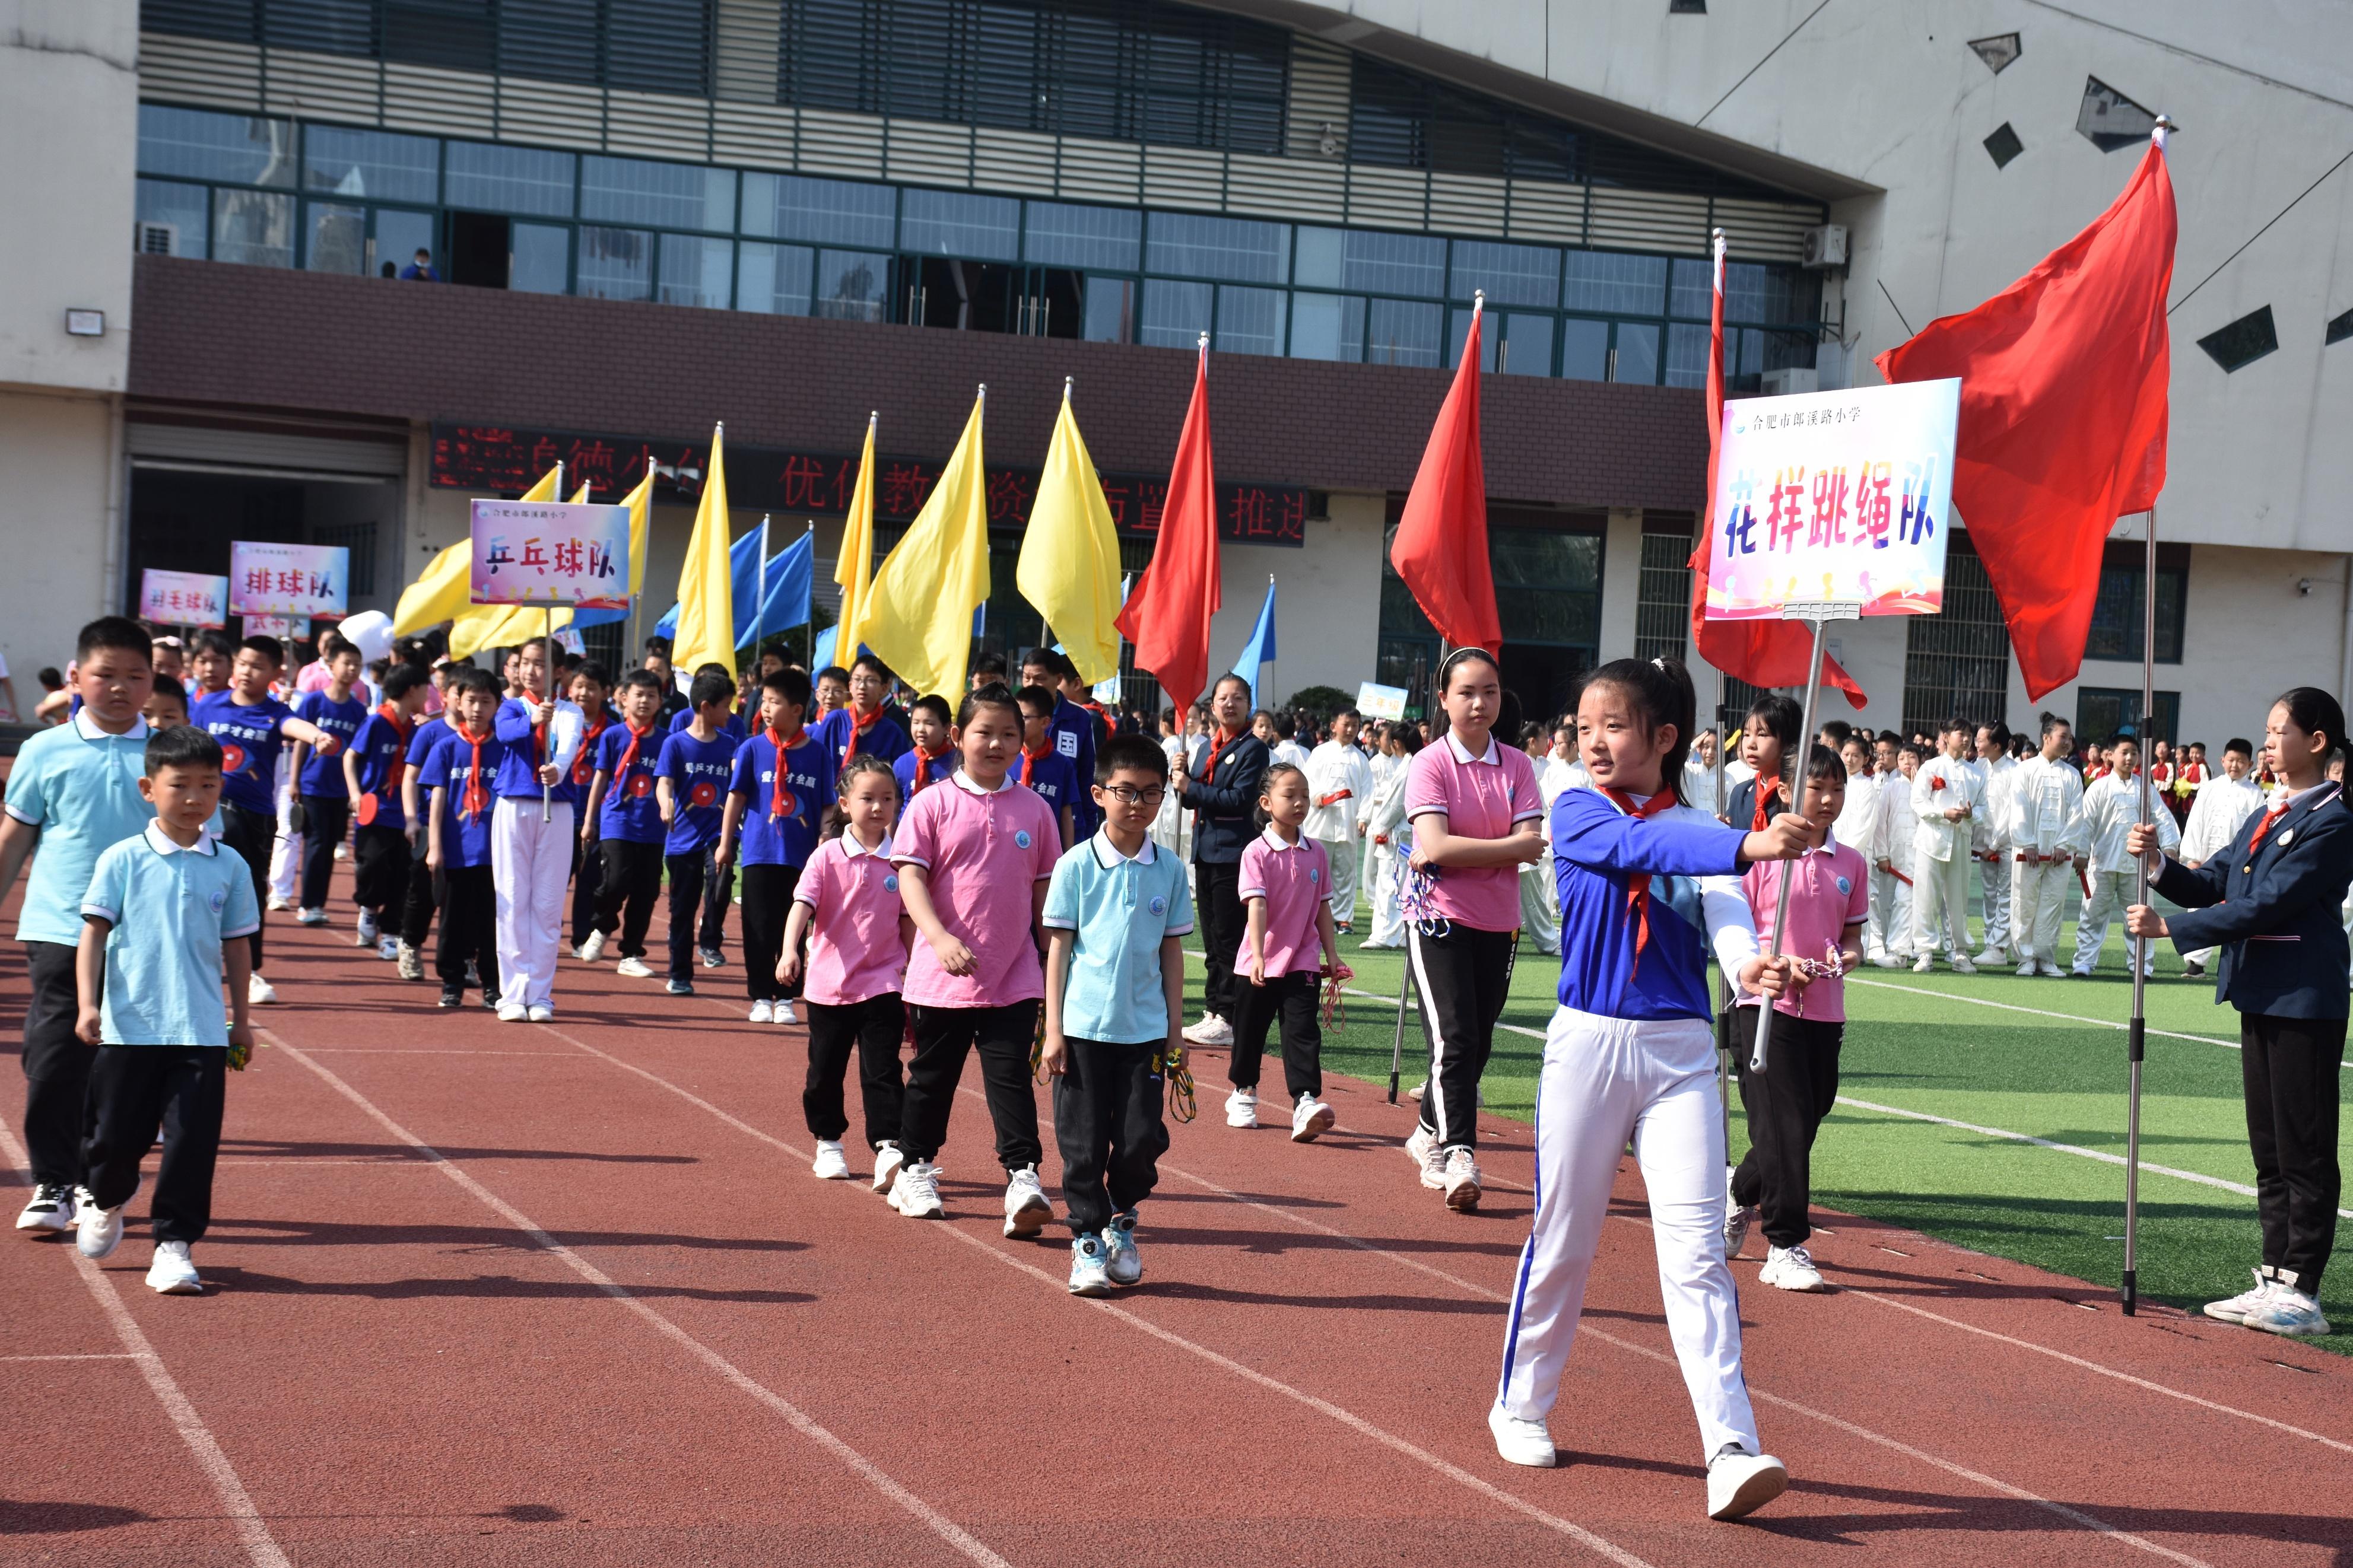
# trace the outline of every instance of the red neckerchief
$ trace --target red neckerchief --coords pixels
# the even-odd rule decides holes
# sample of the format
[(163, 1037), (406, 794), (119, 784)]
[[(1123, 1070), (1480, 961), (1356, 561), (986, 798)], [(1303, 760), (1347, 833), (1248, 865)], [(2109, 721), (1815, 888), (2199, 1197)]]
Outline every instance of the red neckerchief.
[[(546, 724), (534, 722), (531, 729), (533, 751), (532, 759), (534, 770), (546, 760)], [(524, 705), (527, 710), (539, 705), (537, 700), (526, 692), (514, 700)]]
[[(1228, 751), (1251, 731), (1248, 729), (1229, 732), (1221, 724), (1214, 728), (1210, 737), (1212, 749), (1206, 762), (1200, 777), (1205, 781), (1213, 780), (1217, 769)], [(1201, 818), (1201, 808), (1195, 807), (1197, 826)]]
[[(1636, 922), (1635, 955), (1629, 973), (1639, 966), (1640, 958), (1647, 943), (1651, 879), (1649, 872), (1632, 872), (1628, 877), (1628, 907)], [(1663, 785), (1645, 802), (1638, 805), (1629, 792), (1605, 785), (1602, 792), (1629, 816), (1640, 820), (1658, 816), (1678, 803), (1673, 790)]]
[(846, 710), (851, 714), (850, 734), (843, 748), (839, 763), (844, 767), (860, 750), (859, 742), (860, 738), (879, 722), (884, 714), (879, 705), (871, 716), (861, 720), (853, 704)]
[[(798, 802), (787, 784), (786, 758), (787, 750), (799, 741), (805, 731), (797, 731), (788, 742), (780, 729), (772, 727), (765, 732), (776, 753), (775, 774), (772, 783), (770, 815), (772, 821), (779, 821), (798, 815)], [(792, 809), (785, 809), (787, 798), (793, 801)]]
[(628, 773), (641, 741), (654, 731), (651, 723), (642, 729), (625, 721), (624, 726), (629, 737), (617, 763), (614, 772), (616, 788), (625, 788)]
[(913, 769), (913, 793), (919, 793), (932, 783), (931, 771), (933, 764), (948, 754), (948, 748), (944, 748), (937, 754), (926, 752), (918, 746), (913, 752), (916, 761)]
[(2284, 803), (2266, 811), (2250, 839), (2247, 853), (2251, 858), (2280, 818), (2284, 816), (2294, 804), (2292, 801)]
[(481, 749), (489, 735), (477, 736), (460, 725), (452, 726), (459, 738), (470, 744), (471, 752), (469, 779), (460, 799), (459, 816), (470, 818), (478, 816), (488, 805), (488, 793), (483, 779)]
[(584, 729), (580, 749), (575, 765), (575, 783), (585, 784), (589, 781), (581, 772), (586, 767), (593, 776), (593, 748), (604, 730), (610, 727), (612, 721), (608, 713), (598, 718), (590, 725)]
[[(1763, 831), (1769, 824), (1772, 814), (1768, 808), (1779, 799), (1782, 788), (1782, 782), (1778, 775), (1768, 779), (1757, 777), (1751, 831)], [(1634, 809), (1629, 806), (1630, 815)]]
[(1025, 746), (1021, 752), (1021, 764), (1019, 783), (1025, 786), (1030, 785), (1034, 763), (1045, 756), (1050, 754), (1050, 750), (1032, 754)]
[(395, 731), (398, 742), (388, 761), (385, 779), (376, 793), (387, 801), (396, 797), (405, 775), (406, 752), (411, 730), (406, 723), (395, 704), (388, 700), (380, 704), (376, 712)]

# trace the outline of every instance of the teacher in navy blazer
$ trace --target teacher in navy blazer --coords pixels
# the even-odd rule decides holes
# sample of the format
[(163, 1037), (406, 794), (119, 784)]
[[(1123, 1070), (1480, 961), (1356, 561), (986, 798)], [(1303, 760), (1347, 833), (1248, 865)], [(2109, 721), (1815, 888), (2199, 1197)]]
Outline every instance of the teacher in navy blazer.
[[(2216, 996), (2241, 1011), (2245, 1112), (2256, 1180), (2263, 1256), (2253, 1289), (2204, 1307), (2209, 1317), (2285, 1336), (2312, 1337), (2331, 1331), (2316, 1299), (2333, 1242), (2342, 1181), (2337, 1152), (2348, 999), (2348, 945), (2339, 912), (2353, 874), (2353, 814), (2327, 775), (2330, 756), (2346, 743), (2345, 718), (2337, 699), (2315, 688), (2296, 688), (2283, 695), (2269, 712), (2263, 745), (2266, 763), (2280, 781), (2262, 815), (2249, 820), (2227, 848), (2195, 869), (2154, 854), (2154, 889), (2185, 910), (2168, 918), (2144, 905), (2127, 910), (2127, 931), (2136, 937), (2168, 938), (2184, 953), (2210, 946), (2221, 949)], [(2155, 829), (2136, 825), (2128, 834), (2128, 852), (2147, 856), (2156, 849)]]

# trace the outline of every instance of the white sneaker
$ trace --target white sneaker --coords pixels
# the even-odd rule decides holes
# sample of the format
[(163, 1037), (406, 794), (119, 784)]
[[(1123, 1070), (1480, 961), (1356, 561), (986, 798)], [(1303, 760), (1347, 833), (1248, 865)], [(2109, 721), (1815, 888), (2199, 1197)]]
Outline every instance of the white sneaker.
[(1932, 972), (1934, 967), (1933, 955), (1924, 954), (1918, 956), (1912, 965), (1912, 972), (1917, 973), (1927, 973)]
[(1443, 1189), (1445, 1183), (1445, 1154), (1438, 1145), (1435, 1132), (1419, 1125), (1404, 1144), (1406, 1153), (1416, 1165), (1423, 1186), (1434, 1190)]
[(1067, 1286), (1070, 1294), (1082, 1297), (1098, 1298), (1111, 1295), (1114, 1287), (1108, 1272), (1103, 1245), (1100, 1236), (1082, 1234), (1073, 1238), (1071, 1265)]
[(1725, 1173), (1726, 1204), (1724, 1229), (1725, 1255), (1727, 1260), (1738, 1257), (1744, 1247), (1746, 1236), (1757, 1215), (1757, 1210), (1752, 1206), (1741, 1205), (1732, 1195), (1733, 1169), (1727, 1166)]
[(771, 1004), (765, 1000), (753, 1002), (748, 1013), (748, 1022), (755, 1024), (766, 1024), (772, 1022), (772, 1010)]
[(1259, 1125), (1256, 1110), (1257, 1102), (1254, 1090), (1237, 1087), (1227, 1097), (1225, 1108), (1227, 1123), (1230, 1128), (1253, 1129)]
[(302, 908), (297, 911), (297, 924), (306, 927), (322, 927), (328, 923), (328, 917), (323, 908)]
[(342, 844), (337, 844), (332, 852), (332, 859), (339, 863), (347, 861), (349, 858), (349, 847)]
[(905, 1162), (905, 1156), (894, 1142), (885, 1141), (875, 1149), (871, 1186), (874, 1191), (887, 1195), (891, 1194), (895, 1177)]
[(2045, 960), (2038, 961), (2037, 973), (2042, 977), (2061, 978), (2064, 973), (2055, 962)]
[(1113, 1284), (1130, 1287), (1142, 1279), (1144, 1269), (1134, 1235), (1139, 1217), (1134, 1210), (1129, 1210), (1114, 1215), (1111, 1224), (1102, 1234), (1105, 1255), (1105, 1267)]
[(1423, 1100), (1428, 1087), (1428, 1079), (1416, 1084), (1406, 1091), (1406, 1098), (1418, 1103)]
[(290, 900), (278, 893), (273, 891), (267, 896), (266, 910), (270, 912), (279, 912), (286, 910), (293, 907)]
[(1183, 1037), (1193, 1044), (1208, 1047), (1227, 1047), (1232, 1045), (1233, 1037), (1231, 1026), (1226, 1019), (1213, 1013), (1204, 1015), (1198, 1021), (1182, 1031)]
[(99, 1208), (84, 1188), (77, 1196), (80, 1200), (77, 1242), (78, 1249), (82, 1256), (95, 1259), (102, 1259), (111, 1255), (121, 1242), (123, 1232), (123, 1204), (109, 1209)]
[(555, 1015), (552, 1005), (543, 1003), (528, 1005), (526, 1016), (529, 1022), (539, 1024), (552, 1022)]
[(892, 1206), (906, 1217), (934, 1218), (944, 1216), (944, 1207), (936, 1190), (940, 1168), (936, 1163), (925, 1161), (913, 1161), (902, 1164), (897, 1171), (888, 1197)]
[(1051, 1205), (1045, 1196), (1035, 1166), (1030, 1164), (1010, 1173), (1005, 1196), (1005, 1222), (1003, 1233), (1008, 1237), (1031, 1237), (1039, 1234), (1051, 1215)]
[(382, 937), (377, 917), (373, 910), (362, 909), (355, 923), (355, 946), (365, 947), (376, 945)]
[(2000, 948), (1989, 946), (1974, 956), (1974, 963), (1980, 967), (1993, 967), (2007, 963), (2007, 952)]
[(1446, 1206), (1456, 1212), (1469, 1212), (1475, 1209), (1482, 1195), (1480, 1174), (1472, 1150), (1456, 1146), (1448, 1152), (1443, 1177)]
[(653, 978), (655, 972), (643, 962), (641, 958), (631, 956), (620, 959), (616, 967), (616, 973), (622, 977), (636, 979)]
[(1709, 1463), (1707, 1478), (1708, 1517), (1718, 1521), (1739, 1519), (1782, 1494), (1788, 1484), (1787, 1469), (1777, 1458), (1751, 1454), (1736, 1443), (1725, 1445)]
[(818, 1178), (825, 1180), (847, 1180), (850, 1174), (841, 1142), (834, 1140), (821, 1140), (817, 1142), (812, 1169)]
[(2037, 965), (2033, 960), (2028, 959), (2018, 965), (2016, 971), (2017, 976), (2031, 978), (2037, 973)]
[(1892, 952), (1886, 952), (1871, 961), (1875, 966), (1889, 970), (1897, 970), (1905, 967), (1905, 960), (1898, 954)]
[(2250, 1314), (2267, 1304), (2274, 1287), (2269, 1277), (2259, 1269), (2253, 1271), (2256, 1282), (2253, 1288), (2232, 1298), (2207, 1303), (2202, 1310), (2205, 1316), (2225, 1323), (2242, 1324)]
[(1827, 1286), (1805, 1246), (1785, 1248), (1774, 1247), (1769, 1249), (1767, 1260), (1758, 1275), (1761, 1282), (1787, 1291), (1804, 1293), (1819, 1293), (1827, 1290)]
[(1336, 1123), (1336, 1113), (1327, 1105), (1307, 1093), (1303, 1093), (1295, 1105), (1293, 1117), (1292, 1140), (1297, 1142), (1312, 1142)]
[(529, 1008), (520, 1001), (501, 1001), (496, 1009), (495, 1016), (498, 1020), (504, 1023), (525, 1021), (529, 1016)]
[(40, 1234), (59, 1234), (75, 1228), (77, 1207), (72, 1189), (65, 1184), (45, 1184), (37, 1186), (31, 1198), (16, 1218), (16, 1227), (18, 1231)]
[(790, 1001), (779, 999), (772, 1005), (771, 1015), (772, 1022), (780, 1026), (792, 1026), (799, 1023)]
[(402, 940), (396, 943), (396, 962), (398, 976), (405, 981), (418, 981), (424, 978), (422, 954), (417, 947)]
[(279, 998), (274, 987), (257, 971), (250, 973), (248, 984), (248, 1005), (260, 1005), (275, 1004)]
[(401, 944), (396, 937), (383, 936), (378, 939), (376, 945), (376, 955), (380, 961), (396, 962), (400, 956)]
[(601, 931), (592, 931), (586, 942), (581, 944), (577, 955), (581, 961), (593, 963), (600, 961), (607, 942), (607, 933)]
[(161, 1294), (198, 1295), (203, 1294), (203, 1283), (191, 1258), (189, 1243), (176, 1241), (164, 1241), (157, 1244), (146, 1281), (148, 1287)]
[(2242, 1326), (2284, 1337), (2305, 1338), (2325, 1336), (2332, 1331), (2316, 1299), (2293, 1287), (2275, 1281), (2270, 1297), (2263, 1305), (2248, 1313), (2242, 1321)]
[(1497, 1405), (1491, 1407), (1487, 1419), (1499, 1456), (1507, 1462), (1531, 1468), (1554, 1468), (1557, 1463), (1557, 1451), (1544, 1422), (1513, 1417)]
[(1973, 974), (1977, 973), (1977, 965), (1968, 955), (1956, 952), (1949, 959), (1950, 969), (1956, 973)]

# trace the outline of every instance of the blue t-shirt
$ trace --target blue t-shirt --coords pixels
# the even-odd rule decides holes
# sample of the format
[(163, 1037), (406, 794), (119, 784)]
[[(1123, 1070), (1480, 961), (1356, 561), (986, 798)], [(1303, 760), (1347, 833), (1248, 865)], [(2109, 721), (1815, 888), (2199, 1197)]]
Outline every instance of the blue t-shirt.
[(659, 719), (647, 733), (639, 739), (625, 770), (620, 764), (624, 753), (628, 752), (632, 735), (626, 722), (610, 726), (596, 738), (594, 770), (609, 775), (598, 815), (598, 834), (603, 839), (638, 843), (660, 843), (666, 837), (655, 789), (656, 770), (666, 737), (659, 732)]
[[(301, 694), (292, 708), (295, 715), (334, 735), (342, 747), (348, 747), (369, 715), (369, 710), (355, 697), (336, 703), (322, 690)], [(343, 798), (347, 795), (341, 751), (331, 756), (322, 756), (314, 747), (306, 760), (296, 786), (300, 794)]]
[[(536, 774), (540, 758), (529, 706), (518, 699), (503, 699), (495, 720), (495, 733), (504, 748), (493, 793), (500, 797), (540, 799), (543, 788)], [(559, 778), (547, 791), (548, 802), (578, 804), (586, 793), (586, 776), (578, 773), (576, 767)], [(553, 721), (546, 742), (552, 755), (554, 742)]]
[(223, 804), (255, 813), (274, 814), (277, 768), (286, 743), (283, 723), (295, 715), (285, 703), (267, 696), (251, 704), (238, 704), (233, 692), (225, 691), (199, 700), (191, 712), (191, 723), (214, 734), (224, 751)]
[[(856, 744), (856, 753), (871, 754), (893, 763), (913, 748), (905, 730), (889, 716), (880, 711)], [(844, 707), (824, 716), (813, 731), (831, 753), (838, 767), (844, 758), (844, 748), (850, 744), (856, 721), (853, 710)]]
[(480, 765), (486, 776), (481, 808), (469, 816), (462, 806), (474, 763), (474, 749), (463, 737), (443, 726), (447, 740), (431, 746), (418, 783), (421, 790), (445, 789), (441, 836), (446, 867), (471, 867), (491, 865), (491, 827), (496, 796), (495, 779), (505, 747), (493, 736), (485, 740), (480, 748)]
[(746, 741), (735, 752), (729, 792), (747, 796), (741, 821), (741, 865), (805, 866), (817, 845), (824, 809), (837, 795), (837, 772), (831, 752), (805, 731), (800, 744), (786, 749), (785, 812), (781, 819), (772, 813), (776, 801), (776, 748), (765, 731)]
[[(892, 769), (899, 784), (901, 810), (918, 794), (916, 769), (925, 761), (919, 750), (912, 748), (892, 762)], [(946, 782), (961, 769), (961, 755), (952, 747), (938, 757), (930, 760), (923, 788)]]
[(695, 738), (691, 731), (680, 731), (665, 739), (657, 766), (657, 777), (670, 780), (676, 808), (665, 842), (666, 854), (681, 855), (699, 852), (716, 843), (733, 771), (733, 760), (739, 742), (723, 732), (706, 742)]
[(248, 865), (235, 851), (204, 833), (193, 847), (183, 848), (153, 825), (100, 854), (80, 910), (109, 921), (101, 1016), (103, 1042), (120, 1046), (192, 1046), (224, 1047), (228, 1044), (222, 984), (222, 942), (252, 933), (261, 924)]
[[(447, 731), (446, 725), (415, 725), (420, 734), (404, 738), (400, 726), (379, 712), (369, 713), (351, 742), (351, 753), (357, 758), (361, 789), (378, 799), (373, 821), (365, 826), (399, 830), (405, 827), (406, 817), (399, 789), (390, 786), (392, 763), (396, 756), (402, 756), (404, 771), (408, 764), (404, 758), (428, 727)], [(341, 757), (334, 759), (340, 769)], [(324, 789), (309, 793), (325, 794)]]
[[(1093, 713), (1065, 697), (1058, 695), (1056, 710), (1049, 721), (1049, 735), (1056, 753), (1070, 761), (1082, 785), (1091, 785), (1095, 776), (1095, 759), (1100, 726)], [(1099, 825), (1099, 816), (1086, 790), (1082, 786), (1071, 802), (1075, 833), (1082, 839), (1092, 835)]]
[[(690, 707), (680, 710), (670, 719), (668, 727), (668, 733), (682, 733), (691, 728), (694, 719), (693, 710)], [(724, 733), (739, 742), (747, 734), (744, 721), (741, 713), (731, 713), (722, 728)]]
[[(1015, 763), (1013, 776), (1023, 781), (1054, 809), (1059, 823), (1061, 809), (1068, 805), (1073, 811), (1073, 841), (1083, 841), (1076, 827), (1079, 793), (1075, 765), (1058, 752), (1050, 750), (1034, 759), (1025, 753)], [(1026, 765), (1029, 776), (1022, 776)]]
[(119, 737), (101, 731), (82, 712), (24, 741), (7, 782), (5, 811), (9, 816), (40, 830), (37, 851), (32, 858), (16, 928), (18, 940), (72, 945), (80, 941), (82, 901), (102, 851), (140, 833), (154, 817), (154, 809), (139, 794), (150, 730), (142, 719)]

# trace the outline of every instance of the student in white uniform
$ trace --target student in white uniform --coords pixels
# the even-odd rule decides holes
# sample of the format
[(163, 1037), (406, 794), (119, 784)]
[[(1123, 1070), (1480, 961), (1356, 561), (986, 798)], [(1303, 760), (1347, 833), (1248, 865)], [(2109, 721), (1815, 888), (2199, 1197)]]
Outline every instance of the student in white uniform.
[[(1683, 769), (1683, 797), (1689, 804), (1715, 815), (1718, 812), (1718, 747), (1716, 733), (1712, 729), (1701, 731), (1694, 740), (1691, 753)], [(1722, 784), (1722, 799), (1728, 805), (1734, 781), (1727, 779)]]
[(2018, 975), (2060, 977), (2060, 934), (2065, 890), (2082, 863), (2081, 816), (2084, 790), (2083, 779), (2070, 760), (2074, 742), (2070, 724), (2057, 714), (2042, 713), (2040, 753), (2021, 763), (2010, 782), (2007, 837), (2010, 847), (2012, 881), (2011, 924), (2019, 956)]
[[(1872, 840), (1877, 826), (1882, 780), (1873, 770), (1871, 747), (1860, 737), (1850, 735), (1841, 744), (1839, 753), (1847, 772), (1843, 804), (1831, 830), (1837, 842), (1852, 847), (1865, 859), (1867, 885)], [(1876, 958), (1883, 946), (1876, 951), (1865, 948), (1866, 958)]]
[(1975, 734), (1975, 762), (1984, 778), (1986, 793), (1983, 807), (1973, 820), (1972, 849), (1981, 884), (1984, 946), (1974, 960), (1980, 966), (2007, 963), (2012, 944), (2010, 853), (2008, 836), (2010, 790), (2018, 766), (2009, 754), (2010, 733), (2000, 721), (1978, 726)]
[(1881, 942), (1880, 954), (1872, 961), (1882, 968), (1905, 968), (1913, 957), (1913, 865), (1920, 822), (1912, 806), (1911, 785), (1923, 759), (1917, 746), (1881, 742), (1892, 762), (1882, 770), (1878, 818), (1867, 855), (1872, 866), (1872, 905), (1867, 934), (1875, 927)]
[(1520, 883), (1523, 925), (1539, 952), (1556, 958), (1560, 950), (1560, 930), (1554, 860), (1550, 846), (1550, 814), (1553, 804), (1565, 790), (1586, 786), (1589, 778), (1581, 763), (1575, 760), (1574, 730), (1565, 722), (1553, 731), (1553, 745), (1537, 771), (1538, 792), (1546, 811), (1546, 848), (1538, 860), (1522, 868)]
[[(2137, 742), (2132, 735), (2119, 735), (2107, 752), (2112, 771), (2084, 790), (2082, 843), (2088, 853), (2090, 894), (2079, 915), (2073, 976), (2089, 978), (2096, 966), (2109, 925), (2135, 902), (2137, 868), (2126, 848), (2126, 834), (2141, 815)], [(2159, 844), (2167, 855), (2178, 852), (2180, 841), (2171, 816), (2152, 790), (2151, 809)], [(2148, 945), (2142, 973), (2154, 974), (2154, 944)]]
[[(2227, 742), (2221, 759), (2221, 773), (2199, 784), (2181, 837), (2179, 859), (2186, 868), (2197, 868), (2227, 847), (2248, 819), (2263, 808), (2264, 792), (2253, 778), (2253, 744), (2242, 737)], [(2210, 947), (2184, 953), (2186, 973), (2202, 975), (2215, 951)]]
[(1358, 897), (1358, 869), (1361, 862), (1362, 824), (1370, 802), (1373, 771), (1356, 741), (1362, 719), (1354, 708), (1342, 709), (1332, 720), (1331, 737), (1310, 752), (1304, 768), (1311, 806), (1303, 826), (1305, 835), (1324, 846), (1329, 860), (1330, 880), (1328, 902), (1337, 931), (1353, 933)]
[(1938, 754), (1924, 763), (1911, 782), (1912, 806), (1921, 825), (1914, 844), (1914, 973), (1928, 973), (1940, 945), (1955, 973), (1976, 973), (1968, 952), (1967, 905), (1970, 840), (1975, 819), (1984, 805), (1984, 775), (1966, 759), (1973, 731), (1966, 720), (1952, 718), (1940, 726)]
[(1376, 784), (1366, 826), (1367, 841), (1372, 847), (1371, 901), (1373, 918), (1366, 949), (1401, 950), (1406, 946), (1405, 922), (1398, 905), (1402, 886), (1400, 871), (1412, 853), (1412, 833), (1403, 807), (1410, 758), (1421, 748), (1419, 731), (1411, 723), (1396, 721), (1385, 726), (1384, 751), (1390, 760), (1390, 767)]

